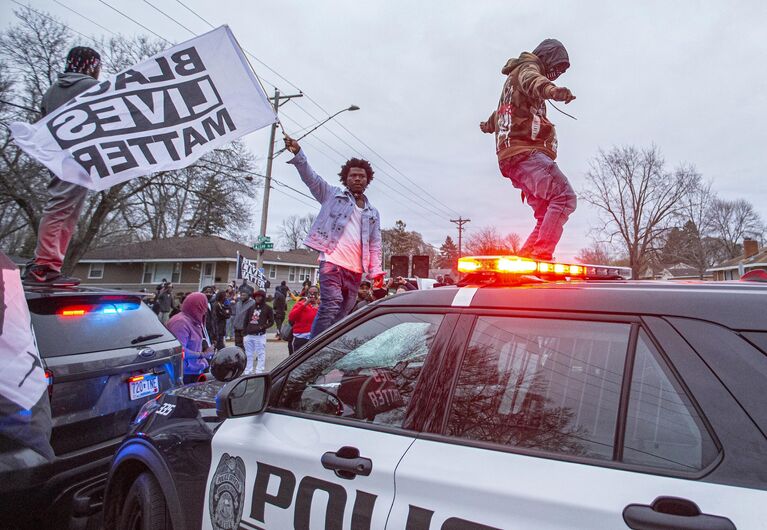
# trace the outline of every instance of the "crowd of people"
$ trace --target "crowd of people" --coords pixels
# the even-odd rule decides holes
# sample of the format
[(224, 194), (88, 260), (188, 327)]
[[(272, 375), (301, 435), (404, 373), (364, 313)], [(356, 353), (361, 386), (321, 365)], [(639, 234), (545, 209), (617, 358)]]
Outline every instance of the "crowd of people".
[[(147, 297), (146, 302), (181, 343), (185, 355), (184, 383), (196, 382), (204, 374), (214, 353), (226, 347), (228, 340), (245, 351), (247, 359), (246, 372), (264, 372), (267, 334), (273, 328), (274, 340), (287, 342), (288, 352), (292, 355), (312, 338), (312, 330), (322, 304), (320, 287), (308, 280), (304, 281), (300, 290), (292, 291), (283, 280), (268, 297), (265, 289), (256, 288), (244, 280), (239, 286), (234, 280), (223, 289), (208, 285), (199, 292), (175, 293), (171, 282), (164, 280), (156, 287), (154, 296)], [(368, 280), (361, 281), (350, 311), (354, 312), (385, 296), (418, 289), (415, 282), (396, 276), (377, 288)], [(436, 286), (453, 284), (449, 277), (438, 276)]]

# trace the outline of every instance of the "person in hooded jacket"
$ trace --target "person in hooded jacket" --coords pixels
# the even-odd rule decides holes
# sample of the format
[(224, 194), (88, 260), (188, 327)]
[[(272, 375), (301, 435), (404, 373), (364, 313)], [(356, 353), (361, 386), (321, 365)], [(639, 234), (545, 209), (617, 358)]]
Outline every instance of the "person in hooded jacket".
[(243, 341), (247, 359), (247, 363), (245, 371), (247, 373), (253, 372), (253, 359), (256, 358), (255, 373), (263, 373), (265, 369), (266, 332), (274, 323), (273, 309), (266, 303), (266, 292), (260, 289), (255, 291), (253, 297), (254, 303), (246, 310), (244, 319), (245, 325), (243, 332)]
[[(28, 285), (77, 285), (81, 280), (62, 275), (61, 269), (65, 255), (87, 195), (88, 190), (84, 187), (54, 177), (48, 186), (49, 198), (44, 208), (39, 225), (37, 243), (33, 260), (28, 264), (24, 274), (24, 283)], [(41, 115), (45, 116), (67, 102), (95, 85), (100, 74), (101, 64), (100, 54), (88, 47), (75, 47), (70, 50), (67, 57), (65, 71), (58, 74), (58, 79), (42, 97)]]
[(203, 293), (195, 292), (188, 295), (182, 304), (180, 313), (170, 318), (166, 324), (167, 329), (178, 339), (184, 350), (184, 383), (188, 384), (197, 381), (199, 377), (208, 367), (208, 358), (214, 353), (206, 339), (205, 321), (208, 310), (208, 303), (207, 298)]
[(576, 98), (568, 88), (556, 86), (553, 82), (570, 67), (569, 56), (562, 43), (555, 39), (545, 39), (532, 53), (524, 52), (517, 58), (511, 58), (501, 70), (506, 79), (497, 108), (486, 121), (479, 124), (484, 133), (495, 133), (497, 158), (502, 175), (510, 179), (513, 186), (522, 191), (522, 198), (533, 209), (536, 225), (524, 244), (519, 254), (536, 259), (551, 260), (555, 249), (562, 235), (564, 225), (576, 207), (576, 196), (568, 180), (555, 163), (558, 144), (554, 125), (547, 119), (545, 100), (553, 100), (568, 103)]

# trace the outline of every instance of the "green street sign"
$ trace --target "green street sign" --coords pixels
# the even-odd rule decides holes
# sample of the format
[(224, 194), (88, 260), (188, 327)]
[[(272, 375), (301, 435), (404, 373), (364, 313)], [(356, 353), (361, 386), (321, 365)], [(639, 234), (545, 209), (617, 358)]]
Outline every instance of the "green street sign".
[(265, 242), (267, 243), (271, 241), (269, 236), (261, 236), (259, 235), (257, 239), (258, 242), (261, 243)]
[(274, 245), (270, 242), (266, 242), (262, 243), (258, 243), (253, 246), (254, 251), (255, 250), (262, 250), (273, 249)]

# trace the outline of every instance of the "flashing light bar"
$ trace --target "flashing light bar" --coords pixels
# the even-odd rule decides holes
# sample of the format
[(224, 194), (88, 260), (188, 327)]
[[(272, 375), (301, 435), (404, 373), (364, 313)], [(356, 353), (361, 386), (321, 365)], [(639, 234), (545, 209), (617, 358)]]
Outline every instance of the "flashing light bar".
[(601, 279), (631, 278), (631, 269), (626, 267), (603, 265), (570, 264), (536, 260), (513, 255), (503, 256), (468, 256), (458, 259), (458, 271), (462, 273), (482, 273), (480, 272), (526, 275), (540, 275), (550, 277), (596, 279)]

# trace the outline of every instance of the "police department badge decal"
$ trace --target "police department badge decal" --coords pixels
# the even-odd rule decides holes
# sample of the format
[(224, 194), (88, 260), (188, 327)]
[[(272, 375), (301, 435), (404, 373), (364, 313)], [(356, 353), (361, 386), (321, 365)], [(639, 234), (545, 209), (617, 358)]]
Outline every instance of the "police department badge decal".
[(242, 517), (244, 501), (246, 468), (241, 457), (233, 457), (228, 454), (224, 453), (212, 478), (209, 491), (209, 507), (211, 522), (214, 529), (219, 530), (232, 530), (238, 527)]

